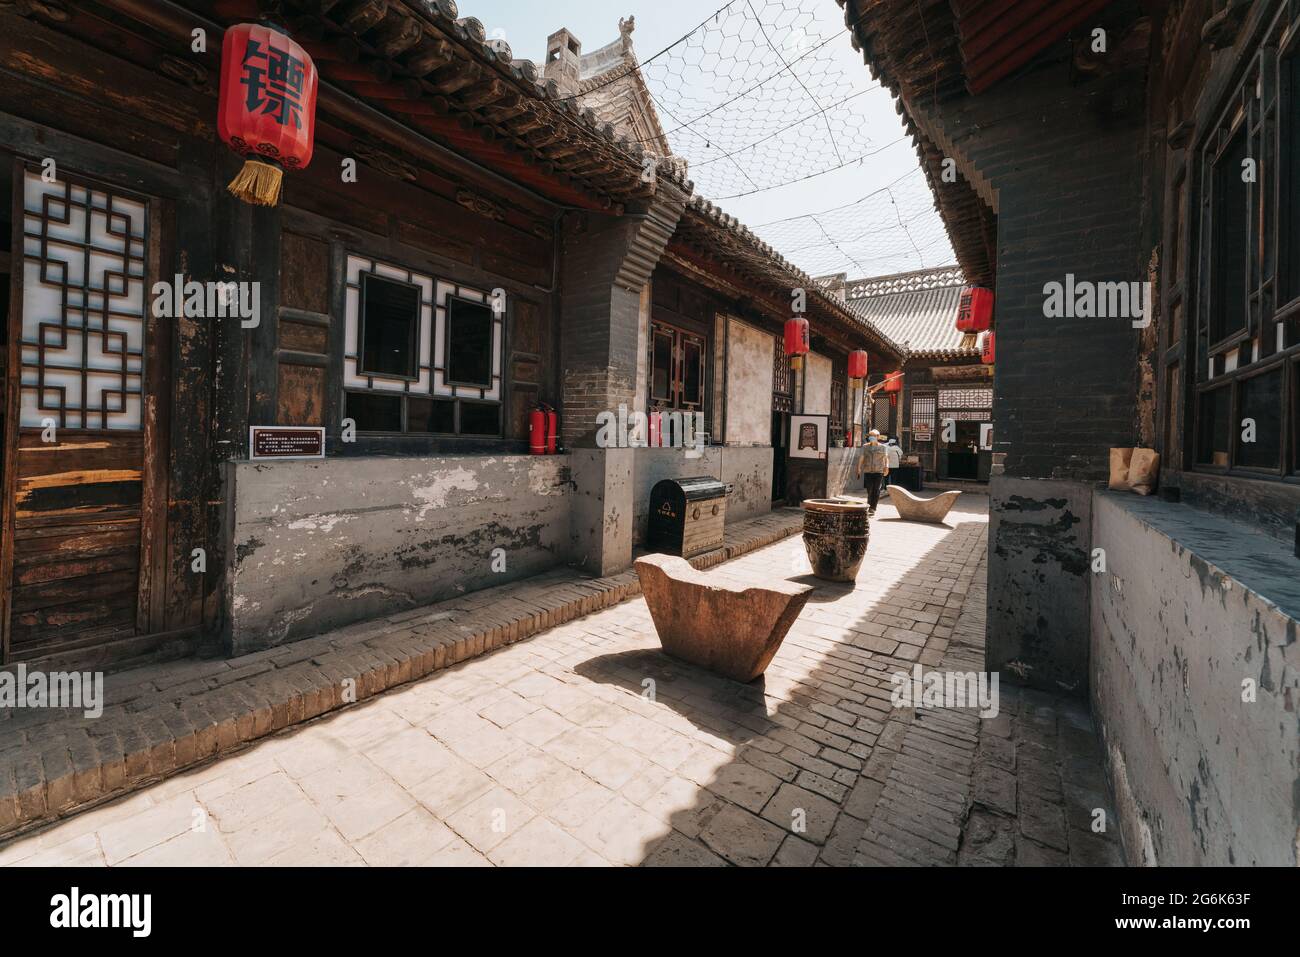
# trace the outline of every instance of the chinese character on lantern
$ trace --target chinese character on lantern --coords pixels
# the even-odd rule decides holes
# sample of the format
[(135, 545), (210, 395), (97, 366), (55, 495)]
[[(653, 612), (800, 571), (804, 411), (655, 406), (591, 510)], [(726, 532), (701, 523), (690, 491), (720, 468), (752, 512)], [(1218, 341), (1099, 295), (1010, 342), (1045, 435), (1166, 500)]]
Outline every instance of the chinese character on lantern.
[(240, 82), (247, 88), (246, 106), (249, 111), (270, 115), (282, 126), (292, 121), (294, 128), (302, 129), (302, 98), (306, 71), (303, 59), (293, 56), (288, 50), (265, 46), (250, 38), (243, 57), (243, 75)]

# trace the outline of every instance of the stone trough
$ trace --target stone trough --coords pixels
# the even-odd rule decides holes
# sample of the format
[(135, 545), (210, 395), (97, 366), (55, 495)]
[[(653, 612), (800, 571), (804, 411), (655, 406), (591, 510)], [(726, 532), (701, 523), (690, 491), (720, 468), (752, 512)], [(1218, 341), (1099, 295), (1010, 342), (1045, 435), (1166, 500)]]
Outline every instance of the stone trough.
[(716, 674), (741, 682), (750, 682), (764, 672), (814, 589), (810, 586), (778, 580), (766, 586), (742, 588), (708, 578), (680, 557), (658, 554), (638, 558), (634, 565), (661, 644), (667, 654), (700, 666)]
[(955, 490), (945, 491), (931, 498), (922, 498), (899, 486), (891, 485), (888, 489), (891, 501), (902, 519), (912, 521), (934, 523), (943, 523), (948, 513), (962, 492)]

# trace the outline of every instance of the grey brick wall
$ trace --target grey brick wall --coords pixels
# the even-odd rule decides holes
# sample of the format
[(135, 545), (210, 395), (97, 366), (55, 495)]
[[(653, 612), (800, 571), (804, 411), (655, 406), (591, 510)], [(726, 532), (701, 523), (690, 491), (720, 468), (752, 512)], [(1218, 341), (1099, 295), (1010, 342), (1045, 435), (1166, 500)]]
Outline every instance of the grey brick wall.
[(1004, 473), (991, 478), (988, 667), (1008, 670), (1007, 679), (1059, 692), (1086, 694), (1091, 541), (1085, 506), (1093, 485), (1107, 478), (1109, 447), (1134, 445), (1136, 433), (1139, 336), (1127, 318), (1057, 319), (1043, 316), (1044, 284), (1065, 281), (1067, 273), (1092, 282), (1144, 281), (1150, 250), (1144, 203), (1148, 141), (1143, 76), (1130, 74), (1079, 82), (1064, 61), (1002, 83), (984, 94), (912, 110), (921, 124), (939, 131), (968, 174), (989, 182), (996, 194), (998, 221), (996, 301), (995, 453), (1002, 453)]

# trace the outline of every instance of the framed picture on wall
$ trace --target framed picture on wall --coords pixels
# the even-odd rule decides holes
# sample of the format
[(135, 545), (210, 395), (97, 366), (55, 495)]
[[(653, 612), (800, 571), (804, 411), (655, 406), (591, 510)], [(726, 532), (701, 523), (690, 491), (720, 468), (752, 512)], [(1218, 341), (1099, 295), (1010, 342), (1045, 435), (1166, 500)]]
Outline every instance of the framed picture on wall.
[(829, 440), (829, 415), (821, 414), (792, 414), (790, 418), (790, 435), (789, 458), (794, 459), (826, 460), (828, 456)]

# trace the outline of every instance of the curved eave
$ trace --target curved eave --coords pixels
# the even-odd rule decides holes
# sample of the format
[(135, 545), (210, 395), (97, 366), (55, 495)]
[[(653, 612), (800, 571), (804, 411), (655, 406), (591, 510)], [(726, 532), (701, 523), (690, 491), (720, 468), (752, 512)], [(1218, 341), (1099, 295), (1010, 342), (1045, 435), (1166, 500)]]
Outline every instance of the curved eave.
[[(484, 25), (474, 17), (460, 17), (455, 0), (356, 0), (346, 4), (317, 0), (282, 0), (283, 19), (315, 60), (323, 80), (421, 134), (435, 138), (465, 156), (557, 202), (620, 213), (626, 203), (644, 200), (654, 191), (641, 177), (645, 151), (571, 98), (561, 97), (553, 80), (540, 79), (532, 61), (515, 59), (505, 41), (487, 39)], [(689, 193), (690, 183), (666, 164), (657, 170)], [(243, 19), (233, 3), (226, 5), (228, 23)]]

